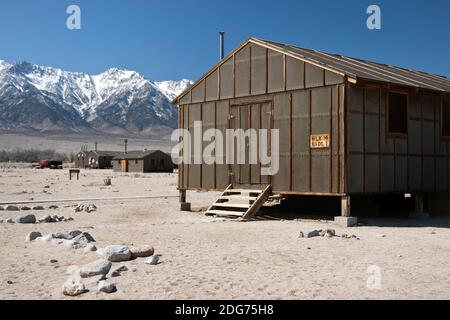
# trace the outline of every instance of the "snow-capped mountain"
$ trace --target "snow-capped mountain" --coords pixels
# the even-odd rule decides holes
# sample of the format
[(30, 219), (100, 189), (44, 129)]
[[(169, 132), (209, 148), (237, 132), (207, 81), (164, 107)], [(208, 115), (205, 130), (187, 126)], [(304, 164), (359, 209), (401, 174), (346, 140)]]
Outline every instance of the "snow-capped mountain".
[(172, 101), (180, 94), (193, 84), (192, 80), (183, 79), (179, 81), (169, 81), (155, 82), (156, 85), (167, 98)]
[(114, 68), (97, 75), (91, 75), (83, 73), (68, 72), (60, 69), (40, 66), (24, 62), (8, 63), (0, 59), (0, 131), (47, 131), (80, 132), (101, 131), (107, 133), (129, 133), (145, 135), (165, 129), (174, 128), (177, 124), (177, 110), (171, 106), (171, 100), (193, 83), (189, 80), (153, 82), (134, 71), (124, 70)]

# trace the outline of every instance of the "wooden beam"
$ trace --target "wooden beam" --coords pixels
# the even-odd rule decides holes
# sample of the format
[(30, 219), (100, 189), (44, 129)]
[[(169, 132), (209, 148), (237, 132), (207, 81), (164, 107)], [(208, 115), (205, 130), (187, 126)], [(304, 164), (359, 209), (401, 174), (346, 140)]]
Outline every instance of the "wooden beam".
[(234, 54), (233, 56), (233, 98), (237, 97), (236, 96), (236, 59)]
[(251, 95), (252, 91), (252, 47), (253, 46), (249, 45), (249, 74), (248, 78), (249, 84), (249, 90), (248, 94)]
[(346, 78), (347, 82), (351, 83), (352, 84), (357, 84), (358, 82), (356, 78), (354, 78), (347, 76)]
[(268, 93), (269, 81), (269, 57), (268, 59), (269, 53), (269, 49), (266, 49), (265, 64), (266, 72), (265, 77), (266, 75), (265, 82), (265, 91), (266, 95)]
[(351, 215), (351, 208), (350, 197), (348, 196), (343, 196), (345, 197), (341, 197), (341, 216), (344, 217), (350, 217)]
[(292, 174), (293, 170), (293, 160), (292, 156), (293, 152), (293, 104), (293, 97), (291, 92), (289, 95), (289, 190), (293, 192), (293, 178)]
[(383, 191), (382, 190), (382, 158), (381, 154), (382, 150), (381, 141), (382, 137), (381, 136), (381, 123), (382, 125), (381, 118), (382, 114), (381, 109), (381, 105), (382, 99), (381, 94), (382, 96), (382, 89), (378, 88), (379, 95), (378, 96), (379, 100), (378, 101), (378, 163), (379, 167), (378, 168), (379, 192)]
[[(309, 134), (308, 140), (309, 140), (312, 134), (312, 89), (309, 89)], [(309, 147), (309, 191), (312, 192), (312, 150), (310, 146)]]
[(329, 169), (329, 192), (332, 193), (333, 191), (333, 137), (334, 139), (333, 130), (333, 91), (332, 87), (330, 87), (329, 92), (329, 127), (330, 131), (329, 138)]
[(362, 104), (363, 112), (363, 124), (362, 122), (363, 130), (363, 137), (362, 135), (363, 143), (363, 192), (366, 192), (366, 89), (364, 88), (362, 89), (363, 93), (363, 106)]
[(242, 219), (249, 219), (253, 217), (259, 210), (262, 206), (268, 199), (271, 193), (271, 187), (270, 185), (266, 187), (266, 188), (258, 197), (256, 200), (245, 214)]
[(284, 53), (283, 55), (283, 81), (284, 91), (287, 91), (287, 60), (286, 62), (287, 57)]

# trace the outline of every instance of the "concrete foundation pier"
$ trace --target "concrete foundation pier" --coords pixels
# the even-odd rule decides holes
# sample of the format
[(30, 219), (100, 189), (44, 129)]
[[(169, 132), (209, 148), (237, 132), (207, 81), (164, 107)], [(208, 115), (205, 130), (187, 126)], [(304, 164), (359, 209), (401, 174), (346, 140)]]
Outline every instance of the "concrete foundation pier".
[(335, 219), (335, 223), (336, 223), (341, 226), (346, 227), (352, 227), (357, 226), (357, 217), (352, 217), (351, 214), (351, 206), (350, 197), (348, 196), (343, 196), (341, 199), (341, 216), (336, 216)]
[(179, 195), (180, 211), (191, 211), (191, 203), (187, 202), (186, 201), (186, 190), (179, 190)]

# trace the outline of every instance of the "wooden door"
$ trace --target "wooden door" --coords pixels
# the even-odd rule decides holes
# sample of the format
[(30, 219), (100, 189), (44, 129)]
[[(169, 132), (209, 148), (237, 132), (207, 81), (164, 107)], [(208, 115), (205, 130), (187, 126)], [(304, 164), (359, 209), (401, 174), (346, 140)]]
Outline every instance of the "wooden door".
[[(253, 185), (266, 184), (270, 183), (270, 177), (261, 177), (261, 165), (259, 159), (259, 149), (260, 145), (259, 136), (259, 129), (266, 129), (268, 134), (267, 142), (270, 144), (270, 130), (272, 127), (272, 104), (270, 100), (269, 102), (254, 103), (232, 106), (230, 112), (230, 129), (241, 129), (246, 132), (249, 129), (256, 129), (256, 133), (258, 137), (258, 141), (257, 146), (254, 145), (250, 146), (250, 141), (246, 136), (245, 145), (245, 162), (241, 164), (237, 163), (237, 159), (238, 151), (240, 147), (238, 139), (235, 140), (233, 144), (234, 148), (234, 163), (230, 166), (231, 184)], [(256, 164), (250, 162), (252, 148), (256, 148), (257, 156), (258, 160)]]
[(128, 172), (128, 161), (126, 160), (121, 160), (121, 171), (124, 172)]

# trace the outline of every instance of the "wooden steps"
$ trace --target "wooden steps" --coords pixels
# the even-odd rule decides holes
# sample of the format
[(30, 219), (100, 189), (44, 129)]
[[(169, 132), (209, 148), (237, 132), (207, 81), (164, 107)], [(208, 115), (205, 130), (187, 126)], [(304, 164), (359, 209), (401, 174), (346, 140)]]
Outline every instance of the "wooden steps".
[(217, 203), (216, 202), (215, 207), (230, 208), (234, 208), (249, 209), (251, 206), (251, 204), (247, 203), (235, 203), (225, 202), (223, 203)]
[(265, 190), (261, 190), (245, 189), (229, 189), (224, 191), (228, 194), (233, 193), (242, 193), (257, 194), (261, 193)]
[(242, 217), (243, 212), (238, 212), (223, 210), (208, 210), (207, 214), (209, 215), (213, 215), (225, 217), (229, 216)]
[(250, 201), (254, 201), (258, 198), (257, 197), (245, 196), (234, 196), (230, 195), (232, 196), (222, 196), (218, 199), (227, 200), (235, 200)]
[(234, 189), (231, 184), (222, 194), (208, 209), (205, 214), (208, 215), (213, 215), (223, 217), (232, 217), (244, 219), (249, 219), (256, 215), (264, 203), (268, 200), (271, 195), (271, 187), (269, 184), (264, 190), (244, 189)]

